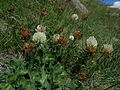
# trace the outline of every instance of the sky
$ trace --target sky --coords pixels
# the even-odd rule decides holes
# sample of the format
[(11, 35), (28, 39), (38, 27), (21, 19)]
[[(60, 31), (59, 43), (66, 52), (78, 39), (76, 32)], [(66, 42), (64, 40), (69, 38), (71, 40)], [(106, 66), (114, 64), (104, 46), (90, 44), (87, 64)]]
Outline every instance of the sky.
[(101, 2), (105, 4), (110, 6), (113, 5), (114, 2), (119, 1), (120, 1), (120, 0), (98, 0)]

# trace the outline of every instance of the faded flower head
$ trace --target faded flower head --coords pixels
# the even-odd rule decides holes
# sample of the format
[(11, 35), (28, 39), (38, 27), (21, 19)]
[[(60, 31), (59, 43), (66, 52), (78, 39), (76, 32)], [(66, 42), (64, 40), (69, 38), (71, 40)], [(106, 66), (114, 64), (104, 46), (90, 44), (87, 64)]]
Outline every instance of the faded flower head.
[(48, 13), (47, 12), (46, 8), (42, 8), (41, 15), (44, 16)]
[(87, 40), (87, 47), (91, 46), (96, 47), (97, 47), (98, 44), (96, 38), (94, 36), (90, 36)]
[(112, 45), (108, 44), (104, 44), (102, 50), (102, 52), (109, 56), (113, 56), (112, 55), (113, 50), (114, 50)]
[(61, 35), (60, 36), (58, 40), (58, 43), (64, 46), (66, 46), (68, 44), (68, 40), (65, 36)]
[(68, 40), (65, 36), (57, 34), (56, 33), (53, 37), (53, 42), (61, 44), (61, 45), (66, 46), (68, 44)]
[(88, 55), (93, 56), (96, 54), (96, 48), (98, 44), (96, 38), (94, 36), (90, 36), (87, 40), (87, 46), (86, 51)]
[(37, 43), (42, 42), (40, 43), (44, 43), (46, 41), (46, 37), (45, 33), (41, 32), (36, 32), (35, 34), (34, 32), (33, 39), (32, 40)]
[(70, 35), (69, 38), (70, 40), (74, 40), (74, 36), (72, 35)]
[(24, 40), (29, 40), (31, 35), (31, 32), (27, 29), (22, 29), (21, 32), (21, 39)]
[(59, 34), (55, 34), (53, 37), (53, 42), (57, 43), (60, 37), (60, 35)]
[(83, 20), (87, 20), (88, 18), (88, 14), (84, 14), (82, 17)]
[(23, 54), (28, 55), (33, 55), (31, 54), (35, 53), (35, 45), (33, 43), (29, 42), (25, 43), (21, 48), (21, 52), (22, 50)]
[(35, 30), (35, 31), (40, 32), (45, 32), (46, 30), (46, 26), (40, 25), (38, 25), (36, 29)]
[(83, 34), (82, 33), (80, 30), (76, 30), (73, 34), (74, 38), (77, 39), (81, 39)]
[(79, 18), (77, 14), (73, 14), (71, 17), (72, 19), (76, 20), (80, 19)]
[(87, 54), (91, 56), (95, 56), (96, 52), (96, 47), (92, 46), (90, 46), (86, 48), (86, 50)]
[(80, 71), (78, 74), (79, 80), (82, 82), (86, 81), (87, 79), (88, 81), (88, 76), (86, 71)]

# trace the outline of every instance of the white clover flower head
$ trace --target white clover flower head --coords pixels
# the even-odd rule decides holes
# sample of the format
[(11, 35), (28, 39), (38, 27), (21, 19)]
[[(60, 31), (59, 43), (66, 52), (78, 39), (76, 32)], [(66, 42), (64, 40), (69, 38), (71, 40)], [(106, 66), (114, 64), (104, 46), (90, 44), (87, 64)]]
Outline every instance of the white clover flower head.
[(69, 38), (70, 40), (74, 40), (74, 36), (72, 35), (70, 35)]
[(37, 43), (42, 42), (40, 43), (44, 43), (46, 41), (46, 37), (45, 33), (41, 32), (36, 32), (35, 34), (34, 32), (33, 39), (32, 40)]
[(104, 50), (106, 50), (106, 52), (110, 53), (114, 52), (112, 51), (114, 50), (112, 45), (108, 44), (104, 44), (103, 47)]
[(90, 36), (87, 40), (87, 46), (89, 47), (90, 46), (97, 47), (98, 44), (96, 38), (94, 36)]
[(46, 30), (46, 26), (40, 25), (38, 25), (36, 29), (35, 30), (35, 31), (40, 32), (45, 32)]
[(78, 20), (79, 18), (80, 17), (76, 14), (74, 14), (70, 17), (73, 19)]
[(53, 42), (57, 42), (59, 40), (60, 36), (59, 34), (55, 34), (53, 37)]

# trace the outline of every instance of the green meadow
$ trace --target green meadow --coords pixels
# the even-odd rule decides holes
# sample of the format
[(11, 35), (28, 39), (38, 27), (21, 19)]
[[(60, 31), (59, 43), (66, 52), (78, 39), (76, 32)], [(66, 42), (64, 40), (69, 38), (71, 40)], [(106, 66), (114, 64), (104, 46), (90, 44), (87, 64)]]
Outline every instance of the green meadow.
[[(78, 12), (73, 6), (68, 3), (58, 3), (54, 0), (1, 0), (0, 3), (0, 89), (3, 90), (119, 90), (120, 88), (120, 17), (120, 10), (108, 8), (107, 6), (103, 5), (95, 0), (80, 0), (86, 6), (89, 11), (88, 18), (84, 19), (82, 13)], [(33, 36), (38, 25), (44, 25), (46, 28), (45, 32), (46, 38), (45, 44), (41, 42), (37, 43), (33, 40)], [(86, 41), (90, 36), (94, 36), (96, 39), (98, 44), (95, 50), (87, 49)], [(22, 40), (21, 36), (24, 36), (24, 33), (21, 35), (21, 30), (28, 29), (31, 32), (29, 40)], [(73, 34), (76, 30), (80, 31), (82, 34), (79, 39), (75, 38), (73, 41), (69, 40), (69, 36)], [(108, 54), (107, 49), (104, 53), (102, 50), (104, 44), (109, 44), (113, 46), (113, 51)], [(58, 40), (58, 42), (53, 42), (53, 36), (57, 34), (61, 35), (62, 39)], [(77, 14), (79, 18), (76, 20), (70, 17), (74, 14)], [(30, 42), (34, 44), (34, 45), (26, 47), (26, 45), (24, 49), (24, 44)], [(79, 36), (79, 32), (77, 35)], [(90, 53), (96, 54), (94, 55)]]

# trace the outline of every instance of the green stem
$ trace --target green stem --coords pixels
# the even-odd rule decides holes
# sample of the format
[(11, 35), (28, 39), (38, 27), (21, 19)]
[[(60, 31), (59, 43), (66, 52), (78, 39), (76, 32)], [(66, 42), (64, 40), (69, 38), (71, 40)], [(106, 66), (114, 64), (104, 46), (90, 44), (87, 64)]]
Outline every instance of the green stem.
[(103, 90), (108, 90), (113, 87), (120, 84), (120, 83), (118, 83), (113, 85), (112, 85), (108, 87), (105, 89)]

